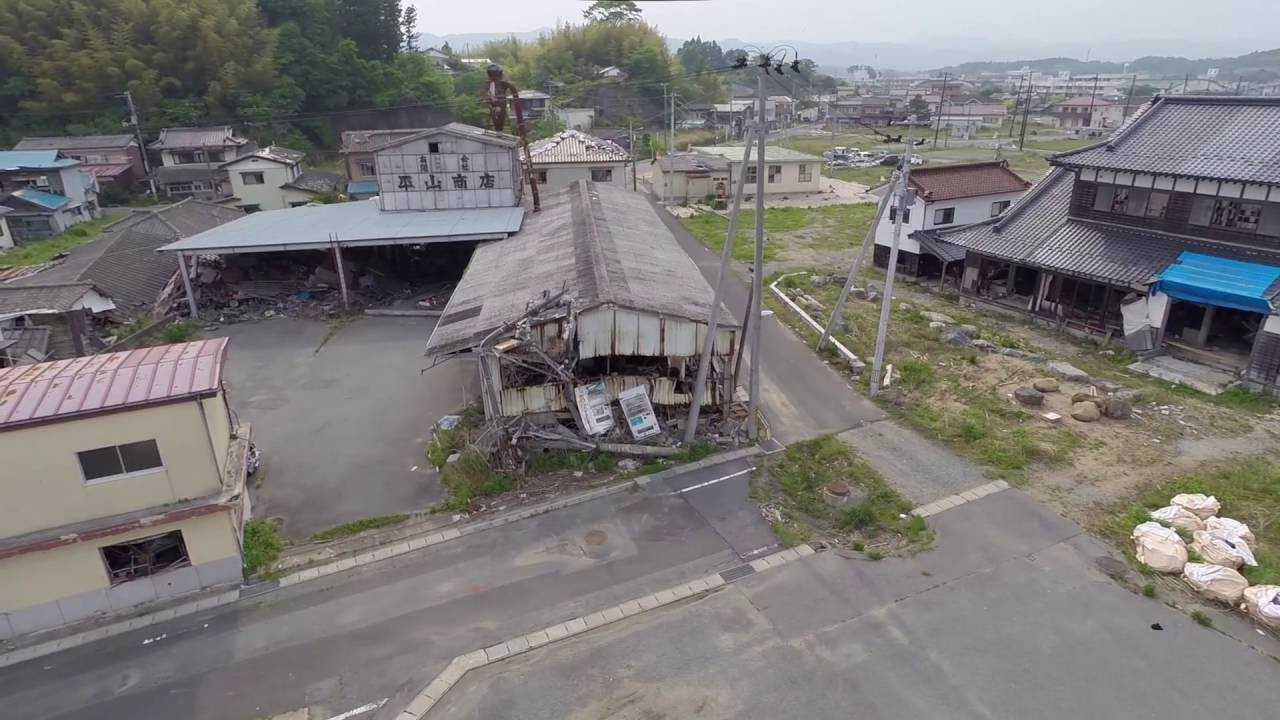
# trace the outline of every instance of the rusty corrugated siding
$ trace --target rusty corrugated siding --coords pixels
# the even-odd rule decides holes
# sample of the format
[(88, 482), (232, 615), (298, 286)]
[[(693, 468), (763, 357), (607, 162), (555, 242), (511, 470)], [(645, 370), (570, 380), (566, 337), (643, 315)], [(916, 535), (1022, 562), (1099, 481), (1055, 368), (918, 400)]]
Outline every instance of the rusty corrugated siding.
[[(569, 408), (560, 385), (556, 384), (539, 385), (515, 388), (504, 388), (501, 393), (502, 417), (512, 417), (528, 413), (564, 411)], [(676, 392), (676, 379), (667, 377), (611, 376), (604, 379), (609, 402), (615, 402), (621, 392), (639, 386), (647, 386), (652, 402), (656, 405), (687, 405), (690, 400), (689, 394)], [(718, 386), (714, 383), (708, 383), (708, 394), (704, 404), (713, 405), (719, 403)]]

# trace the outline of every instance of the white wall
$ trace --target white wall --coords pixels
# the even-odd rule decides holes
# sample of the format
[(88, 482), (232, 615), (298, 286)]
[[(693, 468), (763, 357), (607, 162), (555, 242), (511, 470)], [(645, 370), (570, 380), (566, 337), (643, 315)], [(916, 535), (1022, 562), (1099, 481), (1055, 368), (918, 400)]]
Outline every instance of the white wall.
[(0, 215), (0, 248), (10, 248), (14, 246), (13, 236), (3, 215)]
[[(522, 171), (516, 148), (444, 132), (438, 132), (381, 150), (375, 153), (382, 209), (389, 211), (474, 208), (479, 207), (511, 207), (520, 203)], [(492, 188), (483, 187), (484, 180), (492, 178)], [(466, 186), (455, 187), (455, 178)], [(431, 145), (436, 145), (437, 152), (431, 152)]]
[[(927, 203), (918, 200), (910, 209), (910, 218), (904, 224), (899, 244), (900, 252), (920, 253), (919, 242), (908, 237), (911, 231), (941, 227), (956, 227), (990, 219), (992, 204), (999, 201), (1015, 201), (1024, 193), (1014, 192), (972, 197), (946, 201)], [(877, 229), (875, 244), (887, 247), (891, 247), (894, 224), (886, 211)], [(954, 222), (944, 225), (939, 225), (934, 223), (935, 211), (948, 208), (955, 208)]]
[[(811, 161), (766, 161), (765, 183), (765, 194), (816, 192), (822, 191), (821, 176), (822, 160), (815, 159)], [(731, 161), (731, 180), (729, 187), (736, 187), (737, 180), (742, 164), (740, 158)], [(774, 182), (770, 182), (768, 170), (769, 165), (781, 166), (781, 176)], [(801, 165), (807, 166), (810, 176), (809, 180), (801, 181), (799, 175)], [(749, 179), (743, 192), (748, 195), (754, 195), (756, 187)]]
[(631, 170), (628, 163), (618, 163), (598, 163), (590, 165), (535, 165), (535, 172), (546, 172), (547, 182), (540, 183), (541, 187), (551, 190), (567, 187), (577, 180), (592, 180), (592, 168), (612, 170), (612, 180), (607, 184), (626, 189), (632, 189)]
[[(280, 187), (296, 178), (301, 172), (299, 165), (286, 165), (282, 163), (253, 156), (244, 158), (226, 167), (230, 177), (232, 195), (239, 199), (235, 206), (243, 208), (255, 205), (263, 211), (289, 208), (288, 192)], [(263, 173), (263, 184), (246, 185), (244, 179), (244, 173)]]

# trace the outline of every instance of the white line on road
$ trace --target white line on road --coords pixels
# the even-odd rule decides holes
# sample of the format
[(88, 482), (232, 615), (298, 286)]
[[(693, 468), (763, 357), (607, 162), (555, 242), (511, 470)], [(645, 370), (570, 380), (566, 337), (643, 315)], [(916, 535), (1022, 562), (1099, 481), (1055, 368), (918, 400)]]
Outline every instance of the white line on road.
[(679, 494), (703, 488), (727, 480), (744, 475), (755, 470), (755, 465), (745, 469), (716, 479), (708, 481), (676, 491)]
[(382, 700), (364, 705), (330, 718), (330, 720), (345, 720), (377, 709), (381, 707), (387, 702), (389, 698), (383, 698)]

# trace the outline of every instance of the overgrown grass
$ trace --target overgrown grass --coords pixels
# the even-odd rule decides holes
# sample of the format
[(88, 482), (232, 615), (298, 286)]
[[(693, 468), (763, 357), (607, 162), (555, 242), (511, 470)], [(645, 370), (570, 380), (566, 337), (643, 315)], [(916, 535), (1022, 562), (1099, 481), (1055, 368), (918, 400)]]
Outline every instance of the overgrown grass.
[(471, 448), (462, 449), (459, 459), (452, 463), (446, 463), (441, 474), (441, 480), (448, 494), (434, 509), (439, 512), (468, 512), (473, 509), (477, 500), (509, 491), (514, 487), (512, 479), (496, 472), (479, 452)]
[(277, 561), (284, 546), (284, 542), (274, 524), (265, 519), (255, 518), (245, 523), (242, 542), (244, 572), (247, 577), (251, 577), (263, 571), (270, 571), (272, 565)]
[[(784, 250), (790, 238), (803, 234), (803, 240), (808, 246), (826, 250), (852, 249), (861, 240), (875, 212), (874, 203), (832, 205), (818, 208), (797, 208), (791, 207), (769, 208), (765, 210), (765, 226), (766, 236), (764, 257), (766, 261), (776, 259)], [(681, 221), (697, 239), (714, 252), (721, 251), (728, 228), (728, 219), (720, 214), (704, 212)], [(754, 210), (744, 209), (740, 213), (734, 240), (733, 256), (735, 260), (746, 262), (754, 258)]]
[(0, 267), (33, 265), (50, 261), (57, 255), (94, 240), (101, 234), (103, 227), (111, 223), (111, 219), (103, 217), (73, 226), (63, 233), (49, 238), (21, 242), (18, 246), (0, 253)]
[(179, 343), (186, 342), (194, 335), (198, 328), (197, 323), (190, 321), (175, 321), (167, 325), (162, 329), (161, 334), (164, 341), (170, 343)]
[[(782, 518), (774, 523), (775, 532), (783, 544), (795, 544), (815, 535), (840, 539), (849, 544), (882, 541), (922, 549), (932, 541), (932, 533), (921, 518), (908, 515), (911, 505), (850, 447), (833, 436), (828, 435), (790, 445), (782, 455), (762, 458), (752, 484), (752, 495), (757, 502), (777, 508)], [(860, 502), (842, 505), (829, 500), (825, 488), (837, 481), (845, 481), (857, 494), (865, 496)]]
[(1190, 614), (1191, 618), (1198, 624), (1205, 627), (1211, 627), (1213, 623), (1212, 617), (1202, 610), (1200, 609), (1194, 609)]
[(425, 457), (431, 465), (438, 470), (444, 467), (449, 456), (456, 452), (460, 452), (466, 445), (469, 431), (478, 426), (483, 417), (483, 412), (478, 404), (470, 404), (458, 410), (453, 414), (461, 415), (462, 421), (452, 429), (444, 429), (438, 428), (433, 431), (432, 439), (427, 443), (425, 450)]
[(369, 517), (341, 524), (316, 533), (311, 538), (316, 541), (327, 541), (351, 536), (365, 531), (389, 527), (404, 523), (412, 517), (408, 514), (392, 514), (386, 515)]
[(1257, 539), (1253, 551), (1258, 563), (1257, 567), (1243, 567), (1240, 572), (1253, 584), (1280, 584), (1280, 522), (1275, 521), (1280, 515), (1280, 462), (1273, 458), (1256, 457), (1224, 464), (1152, 486), (1133, 501), (1120, 506), (1100, 518), (1095, 529), (1126, 548), (1131, 547), (1129, 536), (1134, 526), (1149, 519), (1148, 511), (1167, 505), (1170, 498), (1178, 493), (1201, 493), (1213, 495), (1223, 504), (1220, 515), (1237, 519), (1249, 525)]
[(527, 475), (534, 476), (564, 471), (575, 471), (595, 473), (607, 473), (616, 470), (618, 460), (613, 454), (596, 451), (578, 451), (558, 449), (532, 451), (527, 460), (525, 471)]
[(677, 451), (674, 455), (652, 459), (643, 463), (635, 470), (625, 476), (636, 477), (653, 474), (676, 466), (698, 461), (711, 455), (717, 451), (718, 447), (715, 443), (706, 441), (695, 441)]

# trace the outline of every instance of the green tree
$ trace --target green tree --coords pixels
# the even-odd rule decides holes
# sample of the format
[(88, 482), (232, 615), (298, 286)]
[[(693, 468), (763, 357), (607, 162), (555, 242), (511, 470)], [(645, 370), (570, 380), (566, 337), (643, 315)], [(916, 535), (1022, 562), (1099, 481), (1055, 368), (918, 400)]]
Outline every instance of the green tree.
[(583, 13), (583, 17), (590, 23), (601, 23), (615, 26), (630, 23), (637, 23), (641, 21), (641, 11), (634, 1), (628, 0), (595, 0)]
[(931, 115), (930, 107), (920, 94), (917, 94), (908, 102), (907, 107), (908, 112), (917, 116), (918, 121), (928, 120)]
[(703, 41), (699, 36), (685, 41), (677, 51), (676, 56), (682, 68), (688, 73), (701, 73), (708, 70), (721, 68), (729, 64), (726, 60), (724, 53), (716, 41)]

